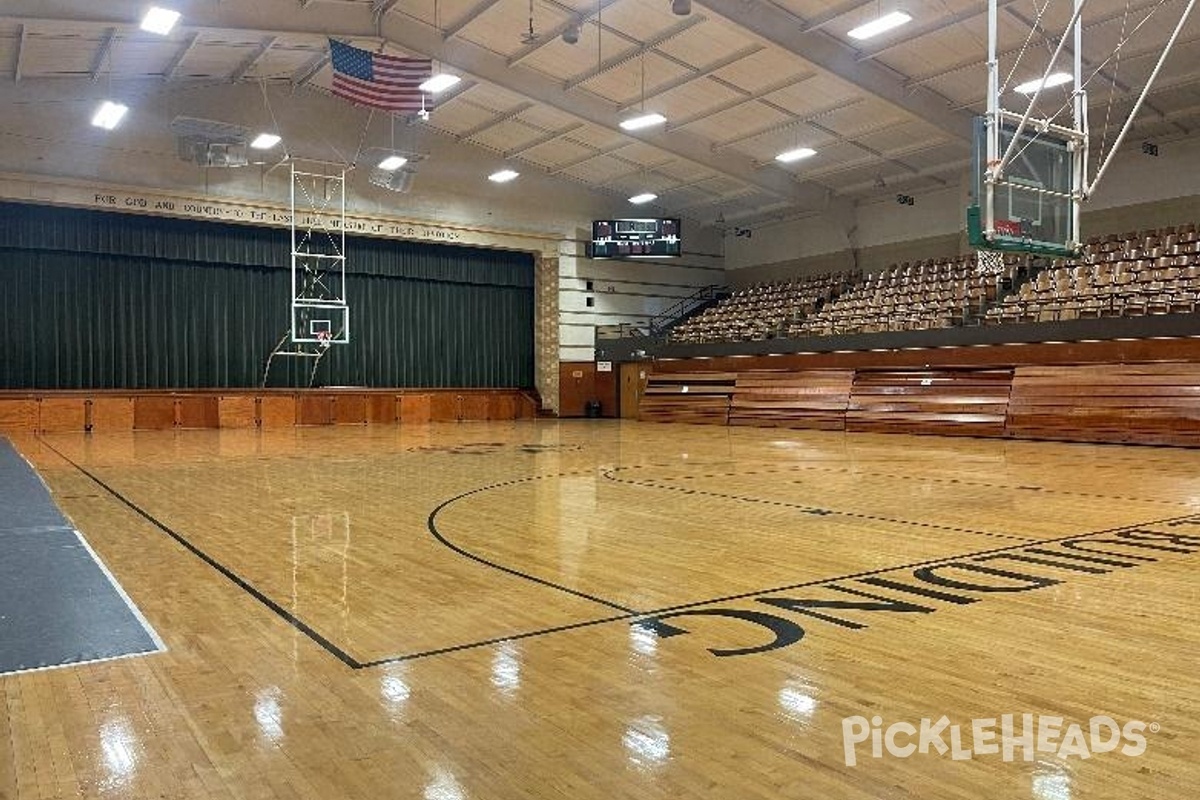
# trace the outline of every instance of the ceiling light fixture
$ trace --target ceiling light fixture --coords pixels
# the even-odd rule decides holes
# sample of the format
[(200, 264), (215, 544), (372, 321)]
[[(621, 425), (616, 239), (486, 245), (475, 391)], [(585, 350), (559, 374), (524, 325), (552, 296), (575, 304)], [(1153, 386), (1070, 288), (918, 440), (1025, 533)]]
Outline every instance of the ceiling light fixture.
[(91, 120), (91, 125), (108, 130), (115, 129), (129, 110), (126, 105), (110, 101), (104, 101)]
[(894, 11), (889, 13), (853, 29), (848, 32), (848, 36), (857, 40), (866, 40), (910, 22), (912, 18), (909, 14), (899, 11)]
[(775, 160), (784, 163), (789, 163), (808, 158), (816, 154), (814, 149), (806, 147), (802, 147), (782, 152), (775, 157)]
[(1014, 88), (1015, 92), (1028, 95), (1034, 94), (1040, 88), (1049, 88), (1073, 82), (1073, 76), (1064, 72), (1055, 72), (1046, 77), (1043, 87), (1043, 82), (1040, 78), (1029, 81), (1019, 85)]
[(633, 196), (628, 199), (630, 203), (641, 205), (657, 199), (657, 195), (650, 192), (645, 192)]
[(378, 168), (389, 172), (393, 172), (408, 162), (407, 158), (397, 155), (390, 155), (378, 163)]
[(646, 128), (661, 124), (666, 122), (666, 118), (662, 114), (656, 113), (646, 113), (623, 120), (618, 125), (625, 130), (637, 130)]
[(140, 24), (142, 30), (161, 35), (168, 35), (180, 18), (180, 12), (155, 6), (148, 10)]
[(266, 150), (273, 148), (280, 143), (281, 137), (275, 134), (267, 133), (260, 133), (250, 144), (251, 149)]
[(504, 183), (512, 180), (519, 176), (519, 173), (510, 169), (503, 169), (488, 176), (488, 180), (497, 183)]
[(422, 91), (432, 94), (436, 94), (458, 83), (461, 79), (459, 76), (445, 73), (441, 73), (433, 76), (420, 84), (418, 88)]
[(673, 14), (681, 16), (686, 16), (690, 14), (692, 10), (691, 0), (672, 0), (671, 7)]

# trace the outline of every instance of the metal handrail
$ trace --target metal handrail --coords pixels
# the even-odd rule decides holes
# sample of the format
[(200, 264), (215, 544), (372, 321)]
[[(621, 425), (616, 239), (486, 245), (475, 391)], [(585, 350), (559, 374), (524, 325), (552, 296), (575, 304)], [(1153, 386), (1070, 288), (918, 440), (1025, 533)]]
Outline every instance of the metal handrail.
[(649, 319), (648, 326), (651, 335), (660, 335), (665, 332), (672, 322), (692, 310), (699, 305), (714, 299), (723, 287), (714, 284), (703, 287), (687, 297), (681, 299)]

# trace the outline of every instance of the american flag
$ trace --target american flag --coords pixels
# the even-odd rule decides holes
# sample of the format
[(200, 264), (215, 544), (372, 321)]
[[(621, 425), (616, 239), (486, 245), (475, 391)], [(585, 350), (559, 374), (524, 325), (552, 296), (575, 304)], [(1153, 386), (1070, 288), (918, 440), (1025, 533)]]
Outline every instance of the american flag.
[(428, 59), (408, 58), (379, 53), (374, 53), (331, 39), (331, 59), (334, 72), (333, 83), (333, 94), (357, 104), (385, 111), (407, 113), (420, 111), (424, 106), (419, 85), (432, 76), (432, 61)]

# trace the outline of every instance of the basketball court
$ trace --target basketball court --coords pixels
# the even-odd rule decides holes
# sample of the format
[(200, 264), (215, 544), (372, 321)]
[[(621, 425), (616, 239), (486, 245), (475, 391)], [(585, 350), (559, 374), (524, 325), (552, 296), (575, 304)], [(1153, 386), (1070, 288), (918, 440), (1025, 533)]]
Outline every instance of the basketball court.
[[(8, 787), (35, 793), (68, 783), (133, 796), (235, 796), (253, 785), (273, 795), (496, 796), (886, 796), (896, 785), (920, 786), (920, 796), (1183, 797), (1190, 791), (1196, 684), (1188, 625), (1200, 539), (1194, 455), (1184, 450), (833, 433), (584, 422), (525, 422), (265, 433), (229, 431), (91, 437), (56, 435), (20, 442), (59, 500), (162, 635), (167, 652), (78, 670), (23, 674), (10, 696), (6, 736), (19, 769)], [(845, 764), (843, 718), (883, 716), (883, 724), (944, 717), (962, 726), (1004, 714), (1057, 716), (1084, 726), (1097, 714), (1155, 724), (1141, 756), (1097, 753), (1085, 760), (1031, 752), (1031, 758), (927, 753), (876, 758), (861, 744), (855, 766)], [(950, 583), (921, 582), (923, 566)], [(773, 627), (748, 611), (788, 623)]]
[[(910, 13), (877, 3), (540, 0), (526, 3), (386, 0), (270, 0), (144, 9), (12, 0), (0, 13), (14, 115), (0, 125), (0, 255), (6, 266), (0, 390), (0, 800), (65, 798), (543, 800), (657, 799), (1188, 800), (1200, 784), (1200, 678), (1196, 627), (1200, 557), (1200, 330), (1192, 318), (1085, 320), (1085, 328), (983, 328), (985, 313), (1052, 267), (1062, 288), (1103, 265), (1106, 309), (1135, 281), (1163, 295), (1200, 267), (1196, 219), (1090, 242), (1083, 221), (1111, 164), (1131, 184), (1130, 142), (1190, 143), (1197, 77), (1167, 59), (1197, 53), (1192, 0), (944, 1)], [(752, 270), (789, 272), (779, 287), (740, 289), (748, 314), (812, 289), (798, 326), (859, 287), (867, 263), (895, 254), (879, 304), (909, 321), (834, 329), (817, 345), (781, 325), (760, 337), (672, 342), (670, 327), (732, 296), (739, 246)], [(936, 327), (893, 298), (912, 283), (933, 303), (979, 298), (975, 323)], [(1124, 187), (1107, 209), (1164, 215), (1196, 197)], [(755, 229), (803, 243), (832, 231), (832, 249), (749, 248)], [(68, 127), (104, 91), (89, 132)], [(954, 258), (910, 254), (953, 240)]]

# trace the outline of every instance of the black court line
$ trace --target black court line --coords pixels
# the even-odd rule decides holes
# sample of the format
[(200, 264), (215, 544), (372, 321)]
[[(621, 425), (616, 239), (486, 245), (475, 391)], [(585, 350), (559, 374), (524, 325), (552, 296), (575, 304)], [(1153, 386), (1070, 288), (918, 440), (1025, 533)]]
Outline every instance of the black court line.
[(43, 438), (37, 437), (44, 445), (127, 507), (163, 532), (289, 624), (351, 669), (362, 669), (361, 663), (243, 578), (192, 543), (186, 538), (141, 508), (94, 474), (64, 454)]
[[(917, 481), (1019, 491), (1034, 491), (1050, 494), (1057, 494), (1095, 499), (1116, 500), (1171, 505), (1191, 506), (1189, 502), (1083, 492), (1032, 485), (997, 484), (967, 479), (926, 477), (859, 470), (852, 467), (831, 467), (797, 464), (784, 466), (765, 466), (749, 471), (710, 474), (701, 477), (734, 477), (747, 474), (770, 473), (776, 474), (797, 471), (810, 471), (868, 477), (878, 477), (902, 480)], [(692, 480), (702, 476), (688, 475), (671, 477), (667, 480)], [(650, 465), (632, 465), (621, 469), (640, 469)]]
[(1187, 514), (1099, 530), (1044, 539), (1039, 539), (983, 550), (947, 555), (931, 559), (884, 567), (831, 577), (824, 577), (786, 585), (716, 597), (637, 612), (633, 612), (592, 620), (470, 642), (373, 660), (362, 664), (363, 669), (470, 650), (516, 640), (533, 638), (643, 617), (651, 617), (666, 613), (795, 589), (821, 585), (907, 569), (914, 569), (964, 559), (1022, 549), (1033, 544), (1051, 544), (1056, 542), (1102, 535), (1149, 526), (1162, 525), (1177, 521), (1195, 519), (1197, 514)]
[[(604, 477), (616, 483), (738, 501), (796, 509), (811, 514), (845, 517), (855, 519), (926, 528), (996, 538), (1012, 539), (1030, 542), (1041, 541), (1034, 537), (965, 528), (934, 523), (885, 517), (863, 513), (821, 508), (809, 505), (701, 490), (660, 483), (656, 479), (640, 480), (624, 479), (615, 476), (615, 472), (623, 468), (618, 467), (611, 470), (605, 470), (601, 472)], [(751, 472), (730, 473), (730, 476), (739, 476), (756, 473)]]
[(593, 473), (589, 470), (534, 476), (495, 483), (467, 491), (443, 501), (430, 512), (427, 519), (427, 527), (432, 536), (440, 543), (456, 553), (493, 569), (626, 613), (636, 613), (631, 609), (615, 602), (538, 577), (514, 568), (502, 565), (468, 551), (452, 542), (440, 532), (437, 526), (437, 517), (447, 507), (468, 497), (488, 491), (514, 486), (548, 478)]
[[(1196, 518), (1196, 513), (1053, 538), (1029, 540), (1007, 546), (945, 556), (833, 577), (825, 577), (803, 582), (712, 598), (643, 611), (638, 611), (614, 605), (622, 614), (513, 634), (363, 662), (357, 660), (325, 638), (293, 614), (134, 503), (39, 436), (43, 444), (103, 489), (184, 547), (350, 668), (357, 670), (491, 646), (503, 642), (532, 638), (607, 624), (771, 593), (869, 576), (898, 570), (919, 568), (952, 560), (993, 554), (1027, 547), (1031, 543), (1044, 544)], [(509, 481), (478, 488), (441, 503), (429, 516), (431, 524), (438, 512), (456, 500), (494, 488), (524, 483), (556, 476), (544, 475)], [(590, 597), (498, 565), (491, 565), (503, 571), (607, 605), (607, 601)], [(474, 560), (487, 563), (435, 534), (446, 546)], [(560, 473), (566, 475), (581, 473)]]

